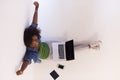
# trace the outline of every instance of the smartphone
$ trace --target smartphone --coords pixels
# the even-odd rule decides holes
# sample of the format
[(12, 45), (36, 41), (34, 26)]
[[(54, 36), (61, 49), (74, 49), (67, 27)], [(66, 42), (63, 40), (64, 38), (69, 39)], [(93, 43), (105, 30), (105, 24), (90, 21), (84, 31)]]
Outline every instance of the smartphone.
[(58, 68), (63, 69), (64, 69), (64, 65), (58, 64)]

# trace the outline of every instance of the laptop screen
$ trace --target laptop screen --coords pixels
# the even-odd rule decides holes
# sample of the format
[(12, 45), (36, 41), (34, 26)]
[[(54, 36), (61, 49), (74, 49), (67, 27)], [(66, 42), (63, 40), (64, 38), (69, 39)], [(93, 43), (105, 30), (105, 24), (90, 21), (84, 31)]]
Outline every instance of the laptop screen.
[(66, 52), (66, 60), (74, 60), (75, 59), (74, 54), (74, 44), (73, 40), (69, 40), (71, 41), (67, 41), (65, 44)]

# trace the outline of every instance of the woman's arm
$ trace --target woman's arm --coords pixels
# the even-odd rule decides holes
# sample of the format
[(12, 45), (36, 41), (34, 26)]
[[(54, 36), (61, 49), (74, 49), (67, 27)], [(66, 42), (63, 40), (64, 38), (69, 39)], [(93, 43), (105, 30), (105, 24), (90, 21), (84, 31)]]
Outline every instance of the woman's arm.
[(15, 73), (18, 75), (22, 75), (24, 71), (27, 67), (29, 65), (29, 61), (28, 60), (24, 60), (26, 61), (23, 61), (23, 63), (21, 67), (22, 68)]
[(38, 13), (39, 3), (35, 1), (34, 3), (35, 7), (35, 13), (34, 11), (33, 19), (32, 23), (34, 24), (38, 24)]

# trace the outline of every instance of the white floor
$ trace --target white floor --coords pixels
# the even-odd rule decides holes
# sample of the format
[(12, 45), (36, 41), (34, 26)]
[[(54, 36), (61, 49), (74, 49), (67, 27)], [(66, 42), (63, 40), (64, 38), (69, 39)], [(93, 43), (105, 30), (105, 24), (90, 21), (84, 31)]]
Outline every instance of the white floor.
[[(119, 74), (120, 74), (120, 39), (119, 35), (120, 33), (120, 27), (119, 29), (120, 23), (119, 24), (120, 18), (120, 1), (118, 0), (63, 0), (65, 1), (57, 0), (37, 0), (40, 1), (39, 16), (39, 27), (40, 27), (42, 31), (41, 36), (42, 34), (42, 41), (61, 40), (65, 40), (74, 39), (76, 42), (100, 40), (102, 41), (101, 50), (82, 49), (75, 51), (75, 58), (77, 58), (73, 61), (66, 62), (66, 61), (61, 62), (59, 61), (54, 61), (49, 59), (45, 60), (44, 61), (43, 59), (41, 64), (31, 64), (26, 70), (22, 76), (18, 76), (14, 73), (19, 67), (23, 56), (25, 51), (25, 47), (23, 43), (23, 34), (24, 28), (30, 24), (32, 20), (33, 10), (34, 12), (34, 7), (30, 5), (32, 5), (32, 0), (13, 0), (11, 1), (5, 0), (0, 2), (0, 22), (1, 27), (0, 32), (0, 42), (1, 46), (0, 49), (1, 53), (0, 60), (1, 65), (0, 68), (1, 73), (0, 74), (0, 80), (53, 80), (49, 73), (53, 70), (56, 70), (60, 76), (57, 80), (120, 80)], [(66, 67), (62, 70), (57, 68), (57, 64), (62, 64)]]

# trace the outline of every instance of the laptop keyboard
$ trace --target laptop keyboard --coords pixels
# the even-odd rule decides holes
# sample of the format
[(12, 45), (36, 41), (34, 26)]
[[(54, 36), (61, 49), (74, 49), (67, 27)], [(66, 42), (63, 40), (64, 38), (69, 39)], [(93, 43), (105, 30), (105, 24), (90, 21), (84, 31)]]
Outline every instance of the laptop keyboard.
[(59, 45), (58, 46), (59, 58), (62, 59), (64, 59), (64, 46), (65, 45), (61, 44)]

